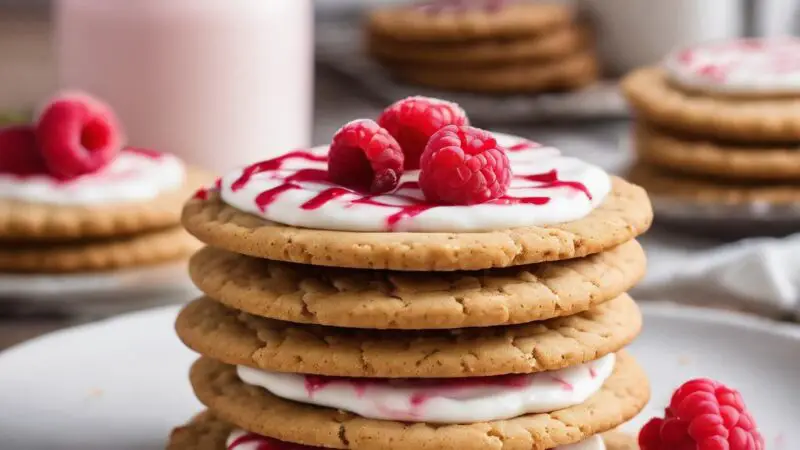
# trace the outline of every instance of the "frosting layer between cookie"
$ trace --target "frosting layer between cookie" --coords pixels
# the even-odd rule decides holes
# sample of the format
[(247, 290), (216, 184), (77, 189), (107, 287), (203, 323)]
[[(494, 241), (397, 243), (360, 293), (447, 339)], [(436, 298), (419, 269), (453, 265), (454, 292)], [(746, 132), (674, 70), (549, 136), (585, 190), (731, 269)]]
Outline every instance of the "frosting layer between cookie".
[(613, 370), (616, 355), (610, 354), (597, 360), (559, 370), (533, 374), (451, 379), (375, 379), (327, 377), (265, 371), (244, 366), (237, 366), (238, 377), (246, 384), (263, 387), (280, 398), (352, 412), (366, 418), (412, 422), (447, 423), (470, 423), (511, 418), (525, 414), (550, 412), (580, 404), (597, 392)]
[(450, 450), (542, 450), (579, 442), (597, 434), (616, 428), (639, 413), (649, 399), (649, 387), (646, 375), (631, 357), (621, 352), (613, 373), (599, 391), (582, 404), (545, 414), (529, 414), (506, 420), (454, 425), (442, 424), (408, 423), (364, 418), (345, 412), (284, 400), (263, 389), (255, 389), (239, 381), (235, 368), (202, 357), (192, 368), (191, 381), (198, 399), (222, 419), (240, 428), (286, 441), (331, 448), (369, 450), (397, 450), (419, 448)]
[(418, 182), (419, 171), (406, 171), (394, 192), (380, 195), (367, 195), (330, 183), (327, 179), (327, 146), (306, 151), (291, 152), (281, 157), (257, 163), (223, 176), (219, 190), (222, 200), (237, 209), (278, 223), (305, 228), (346, 231), (470, 232), (555, 224), (574, 221), (585, 217), (606, 198), (611, 189), (611, 178), (601, 169), (578, 159), (564, 156), (555, 148), (542, 146), (514, 136), (495, 134), (499, 145), (507, 148), (514, 176), (506, 196), (482, 204), (467, 206), (452, 206), (433, 204), (426, 201)]

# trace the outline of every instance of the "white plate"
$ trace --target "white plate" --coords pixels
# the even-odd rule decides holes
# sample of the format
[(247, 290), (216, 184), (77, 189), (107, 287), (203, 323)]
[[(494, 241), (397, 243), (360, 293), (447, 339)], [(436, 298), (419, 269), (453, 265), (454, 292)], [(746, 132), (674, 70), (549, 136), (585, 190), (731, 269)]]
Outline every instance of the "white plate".
[(93, 315), (97, 317), (105, 317), (129, 311), (184, 302), (199, 295), (199, 291), (192, 284), (188, 276), (186, 260), (150, 267), (126, 269), (108, 272), (68, 274), (12, 274), (0, 273), (0, 311), (62, 312), (78, 315)]
[[(194, 356), (180, 344), (171, 329), (176, 309), (171, 307), (134, 314), (53, 334), (30, 342), (0, 355), (0, 448), (20, 450), (59, 449), (105, 450), (162, 449), (171, 427), (183, 422), (200, 409), (188, 386), (187, 371)], [(673, 389), (688, 378), (703, 376), (715, 378), (740, 389), (765, 434), (769, 450), (791, 450), (800, 448), (800, 429), (797, 425), (800, 409), (797, 395), (800, 390), (800, 331), (793, 327), (729, 313), (669, 306), (647, 305), (645, 309), (645, 332), (631, 349), (650, 373), (654, 390), (653, 401), (643, 417), (631, 424), (631, 430), (639, 427), (647, 417), (661, 413)]]

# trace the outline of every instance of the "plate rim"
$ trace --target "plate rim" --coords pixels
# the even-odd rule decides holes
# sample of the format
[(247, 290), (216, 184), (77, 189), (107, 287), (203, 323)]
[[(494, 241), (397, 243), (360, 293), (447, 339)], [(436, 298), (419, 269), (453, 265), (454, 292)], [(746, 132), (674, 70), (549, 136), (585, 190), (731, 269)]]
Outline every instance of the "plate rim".
[(180, 309), (184, 305), (166, 305), (120, 314), (91, 322), (73, 325), (68, 327), (50, 332), (44, 334), (10, 346), (0, 351), (0, 368), (6, 359), (25, 352), (28, 347), (32, 347), (68, 336), (83, 333), (90, 332), (95, 329), (106, 327), (116, 322), (140, 319), (151, 316), (157, 316), (168, 313), (176, 317)]
[(642, 328), (646, 328), (646, 322), (648, 314), (671, 319), (683, 320), (697, 323), (701, 322), (747, 328), (768, 334), (787, 338), (800, 344), (800, 324), (791, 322), (785, 322), (750, 313), (713, 307), (689, 305), (665, 301), (637, 302), (646, 320)]

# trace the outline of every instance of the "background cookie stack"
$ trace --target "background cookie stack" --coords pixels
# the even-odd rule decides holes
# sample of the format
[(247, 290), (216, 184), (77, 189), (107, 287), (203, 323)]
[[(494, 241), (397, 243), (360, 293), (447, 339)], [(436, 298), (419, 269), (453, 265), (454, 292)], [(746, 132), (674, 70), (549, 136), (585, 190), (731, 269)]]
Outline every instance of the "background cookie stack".
[[(180, 227), (179, 207), (207, 178), (202, 172), (186, 167), (175, 155), (122, 146), (124, 133), (110, 107), (85, 94), (67, 93), (54, 97), (43, 109), (37, 123), (15, 125), (0, 129), (0, 269), (3, 274), (83, 274), (104, 273), (114, 269), (137, 268), (186, 259), (199, 247), (199, 243)], [(55, 289), (62, 294), (62, 284)], [(27, 280), (13, 275), (14, 280)]]
[[(645, 256), (634, 238), (648, 228), (653, 217), (644, 191), (616, 178), (612, 193), (584, 219), (559, 225), (480, 233), (359, 233), (295, 228), (264, 220), (223, 203), (215, 191), (191, 200), (184, 208), (184, 224), (190, 232), (211, 246), (194, 255), (189, 265), (193, 281), (207, 296), (188, 305), (179, 315), (175, 328), (185, 344), (202, 355), (190, 372), (195, 394), (210, 410), (173, 432), (168, 449), (244, 449), (261, 441), (265, 448), (297, 448), (291, 444), (275, 444), (274, 439), (316, 447), (364, 449), (551, 449), (581, 443), (579, 449), (602, 449), (599, 434), (615, 429), (636, 415), (650, 398), (645, 373), (623, 349), (641, 330), (641, 315), (634, 301), (624, 293), (645, 274)], [(482, 406), (426, 408), (427, 394), (459, 405), (459, 386), (484, 383), (491, 392), (493, 382), (522, 378), (528, 386), (552, 386), (540, 396), (511, 395), (509, 403), (572, 400), (570, 406), (538, 406), (540, 413), (487, 418), (508, 403), (487, 396)], [(424, 395), (374, 394), (383, 390), (428, 384), (436, 388)], [(608, 450), (635, 449), (632, 439), (615, 433), (607, 437)]]
[(587, 30), (575, 22), (573, 11), (564, 5), (505, 0), (439, 0), (373, 11), (366, 26), (369, 53), (401, 80), (414, 84), (444, 89), (477, 92), (532, 92), (576, 89), (592, 83), (598, 78), (598, 66)]
[(703, 45), (678, 51), (668, 57), (661, 66), (640, 69), (627, 76), (623, 83), (624, 91), (636, 114), (635, 147), (640, 159), (631, 176), (657, 198), (676, 199), (708, 205), (723, 205), (739, 208), (741, 212), (754, 215), (764, 214), (766, 207), (794, 204), (800, 199), (800, 187), (797, 183), (800, 171), (800, 41), (793, 39), (773, 40), (741, 40)]

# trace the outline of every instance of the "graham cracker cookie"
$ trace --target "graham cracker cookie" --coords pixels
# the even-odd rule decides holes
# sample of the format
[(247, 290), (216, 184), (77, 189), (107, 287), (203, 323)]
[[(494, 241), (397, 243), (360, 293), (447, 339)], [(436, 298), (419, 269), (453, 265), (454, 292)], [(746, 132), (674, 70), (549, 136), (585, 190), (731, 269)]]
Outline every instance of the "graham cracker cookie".
[(508, 39), (493, 39), (489, 40), (430, 44), (398, 41), (378, 35), (371, 34), (367, 37), (369, 53), (377, 59), (392, 64), (406, 64), (420, 66), (426, 65), (456, 67), (504, 64), (525, 61), (536, 61), (551, 60), (575, 53), (588, 46), (590, 39), (589, 32), (585, 28), (576, 26), (565, 26), (541, 35)]
[(567, 25), (573, 21), (573, 12), (569, 7), (562, 5), (504, 0), (434, 0), (426, 2), (374, 10), (369, 14), (367, 26), (371, 33), (388, 37), (398, 41), (457, 42), (480, 39), (525, 36), (540, 34), (557, 27)]
[(178, 226), (167, 229), (137, 235), (97, 241), (79, 241), (67, 243), (6, 243), (0, 246), (0, 272), (27, 273), (50, 273), (91, 272), (150, 265), (187, 258), (202, 245)]
[(659, 67), (647, 67), (635, 71), (624, 78), (622, 82), (623, 92), (640, 119), (664, 128), (723, 141), (777, 143), (800, 143), (800, 97), (778, 98), (735, 98), (707, 95), (682, 90), (669, 82), (665, 70)]
[(592, 309), (572, 316), (515, 326), (448, 330), (429, 330), (411, 331), (346, 329), (292, 324), (254, 316), (231, 309), (205, 298), (192, 302), (181, 311), (176, 322), (177, 335), (187, 346), (201, 354), (230, 364), (245, 365), (272, 371), (305, 373), (334, 376), (397, 378), (487, 376), (514, 373), (530, 373), (560, 369), (595, 360), (625, 347), (640, 333), (642, 319), (638, 307), (630, 297), (623, 295)]
[(600, 390), (582, 404), (547, 414), (530, 414), (511, 419), (470, 424), (452, 425), (418, 423), (414, 424), (367, 419), (338, 410), (307, 405), (281, 399), (262, 389), (246, 385), (239, 380), (234, 367), (206, 358), (199, 359), (192, 368), (190, 378), (197, 397), (221, 419), (253, 432), (287, 441), (339, 449), (370, 450), (404, 450), (421, 448), (443, 450), (485, 450), (489, 449), (520, 450), (540, 450), (575, 443), (597, 434), (612, 430), (629, 420), (640, 412), (649, 399), (650, 391), (646, 375), (632, 357), (622, 352), (619, 356), (613, 373)]
[(347, 232), (299, 228), (271, 222), (228, 206), (213, 192), (206, 200), (192, 199), (183, 208), (183, 223), (189, 232), (209, 245), (242, 254), (275, 260), (323, 266), (408, 271), (441, 271), (474, 270), (521, 265), (580, 257), (607, 250), (628, 241), (645, 232), (652, 223), (652, 209), (645, 190), (618, 178), (614, 178), (611, 192), (602, 204), (581, 220), (560, 224), (471, 233), (353, 232)]
[(705, 175), (734, 180), (794, 181), (800, 178), (800, 145), (770, 146), (753, 144), (748, 145), (720, 143), (700, 138), (690, 138), (671, 135), (641, 123), (635, 130), (635, 147), (640, 159), (649, 164), (685, 174)]
[(752, 184), (744, 182), (734, 182), (709, 178), (703, 179), (684, 176), (664, 171), (639, 163), (630, 170), (630, 178), (643, 185), (653, 197), (676, 198), (702, 203), (733, 205), (741, 205), (762, 203), (775, 205), (796, 203), (800, 202), (800, 184)]
[[(175, 428), (171, 433), (166, 450), (226, 450), (226, 441), (234, 427), (218, 418), (206, 410), (185, 425)], [(607, 450), (639, 450), (636, 440), (631, 436), (617, 431), (602, 434)]]
[(642, 247), (634, 240), (607, 251), (576, 259), (476, 272), (397, 272), (331, 268), (285, 263), (250, 257), (208, 247), (198, 252), (190, 260), (189, 271), (195, 285), (212, 298), (232, 308), (260, 316), (291, 322), (357, 328), (388, 329), (440, 329), (517, 324), (576, 314), (618, 296), (633, 287), (645, 274), (646, 260)]
[(212, 179), (208, 174), (199, 170), (187, 168), (186, 178), (182, 187), (162, 194), (151, 200), (140, 202), (128, 202), (81, 206), (23, 202), (15, 200), (0, 199), (0, 241), (47, 241), (104, 238), (131, 235), (174, 226), (180, 223), (180, 207), (200, 187)]
[(522, 62), (488, 67), (475, 67), (461, 68), (426, 66), (415, 66), (404, 64), (394, 64), (387, 67), (393, 75), (407, 83), (447, 90), (492, 93), (507, 93), (531, 91), (550, 91), (576, 89), (591, 84), (599, 78), (599, 66), (595, 55), (588, 51), (582, 51), (551, 61)]

